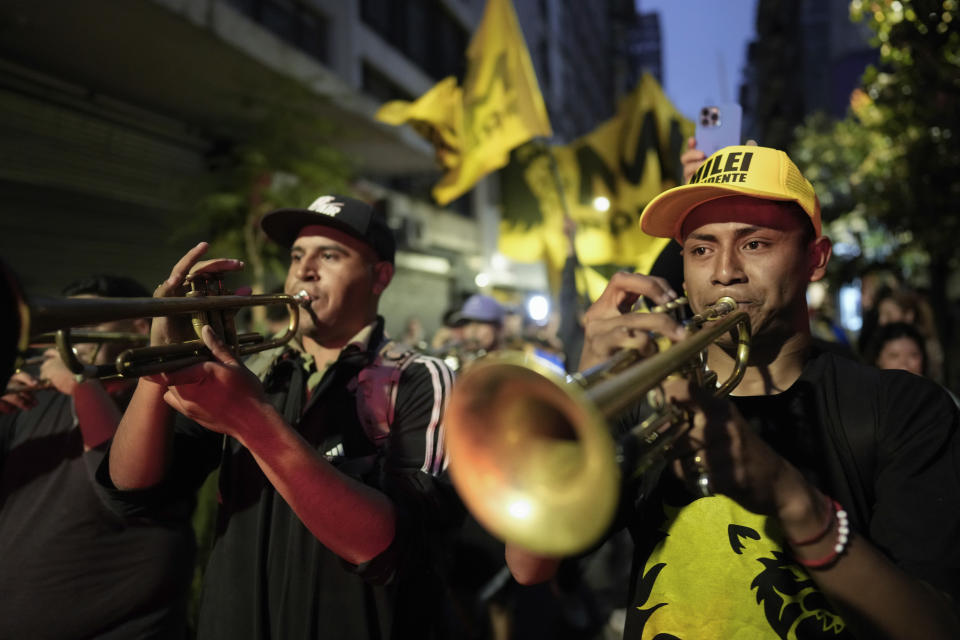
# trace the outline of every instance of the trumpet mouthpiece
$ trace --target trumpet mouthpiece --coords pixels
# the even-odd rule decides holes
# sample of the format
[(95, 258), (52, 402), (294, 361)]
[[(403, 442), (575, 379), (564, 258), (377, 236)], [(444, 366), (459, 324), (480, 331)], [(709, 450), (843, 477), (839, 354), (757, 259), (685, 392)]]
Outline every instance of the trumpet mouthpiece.
[(726, 296), (720, 298), (714, 306), (714, 312), (719, 315), (722, 315), (733, 311), (737, 309), (737, 303), (733, 298)]
[(720, 297), (714, 304), (707, 307), (702, 311), (688, 320), (687, 324), (698, 328), (709, 322), (716, 320), (736, 310), (738, 306), (737, 302), (732, 298), (728, 296)]
[(302, 306), (308, 306), (313, 299), (311, 295), (305, 290), (302, 290), (292, 296), (296, 303)]

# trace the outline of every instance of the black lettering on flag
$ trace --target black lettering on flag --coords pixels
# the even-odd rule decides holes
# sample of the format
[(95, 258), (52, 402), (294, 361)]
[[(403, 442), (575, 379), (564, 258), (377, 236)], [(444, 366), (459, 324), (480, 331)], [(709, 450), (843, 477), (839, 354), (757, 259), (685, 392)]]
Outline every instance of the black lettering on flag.
[[(465, 131), (470, 138), (469, 145), (474, 146), (478, 144), (477, 112), (490, 98), (494, 86), (497, 82), (502, 85), (504, 94), (509, 95), (511, 90), (510, 77), (507, 67), (507, 59), (506, 52), (501, 52), (497, 57), (485, 88), (482, 92), (473, 92), (472, 98), (465, 102), (464, 107)], [(500, 126), (505, 112), (495, 112), (489, 116), (485, 122), (479, 123), (486, 137), (490, 136), (494, 130)], [(474, 70), (467, 79), (464, 86), (469, 87), (476, 82)]]
[(634, 186), (639, 184), (645, 173), (648, 152), (653, 149), (656, 153), (662, 177), (681, 184), (683, 177), (683, 168), (679, 161), (684, 141), (679, 121), (674, 118), (670, 120), (667, 149), (660, 148), (656, 115), (652, 110), (645, 113), (632, 160), (627, 158), (627, 140), (623, 140), (620, 154), (619, 171), (625, 181)]
[(615, 237), (632, 228), (636, 222), (636, 219), (628, 212), (620, 210), (616, 210), (610, 218), (609, 229), (610, 234)]
[(613, 172), (594, 149), (588, 145), (583, 145), (577, 149), (575, 154), (579, 175), (579, 204), (584, 205), (589, 205), (593, 202), (594, 196), (593, 182), (595, 176), (599, 176), (603, 181), (610, 194), (617, 196), (617, 184), (616, 177)]
[(633, 159), (628, 161), (624, 158), (626, 146), (622, 147), (620, 161), (620, 171), (625, 180), (632, 185), (638, 184), (644, 174), (647, 155), (648, 150), (653, 149), (657, 151), (661, 167), (663, 163), (662, 154), (659, 148), (655, 116), (651, 110), (644, 115), (643, 123), (638, 137)]
[(673, 182), (678, 185), (683, 184), (683, 169), (682, 164), (679, 159), (682, 153), (684, 146), (684, 138), (681, 128), (680, 122), (675, 118), (671, 118), (670, 123), (668, 139), (668, 148), (665, 154), (660, 154), (661, 170), (661, 175), (665, 178), (672, 178)]

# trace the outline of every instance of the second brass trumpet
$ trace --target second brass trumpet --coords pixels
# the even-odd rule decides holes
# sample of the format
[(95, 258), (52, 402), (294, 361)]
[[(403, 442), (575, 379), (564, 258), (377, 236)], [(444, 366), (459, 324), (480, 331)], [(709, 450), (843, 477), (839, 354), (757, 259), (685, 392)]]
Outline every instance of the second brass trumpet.
[[(299, 326), (299, 307), (310, 303), (310, 297), (304, 290), (295, 295), (275, 294), (247, 296), (227, 295), (205, 289), (187, 297), (155, 298), (36, 298), (28, 301), (21, 293), (17, 301), (18, 331), (17, 353), (23, 354), (38, 337), (53, 335), (62, 359), (74, 373), (96, 378), (135, 377), (169, 371), (207, 360), (213, 356), (199, 338), (176, 344), (130, 348), (121, 353), (113, 364), (95, 366), (80, 362), (72, 346), (72, 327), (80, 327), (116, 320), (183, 315), (191, 315), (197, 334), (203, 325), (210, 324), (236, 355), (243, 356), (283, 345), (293, 338)], [(289, 310), (287, 328), (281, 335), (271, 338), (255, 333), (237, 334), (233, 327), (233, 315), (241, 309), (254, 306), (285, 304)]]
[[(686, 430), (683, 415), (666, 405), (616, 444), (607, 421), (636, 402), (674, 373), (694, 378), (698, 384), (718, 395), (729, 393), (741, 380), (749, 352), (750, 320), (745, 312), (737, 312), (734, 300), (725, 297), (691, 320), (692, 335), (645, 360), (634, 350), (623, 351), (608, 362), (577, 376), (567, 377), (546, 362), (520, 352), (498, 352), (475, 361), (457, 380), (445, 416), (446, 443), (450, 457), (450, 472), (458, 492), (477, 520), (497, 537), (537, 553), (554, 556), (570, 555), (584, 550), (599, 539), (610, 526), (618, 503), (622, 474), (631, 474), (663, 458), (666, 447)], [(731, 330), (737, 333), (737, 363), (733, 375), (721, 384), (703, 365), (702, 351)], [(617, 445), (630, 450), (629, 468), (621, 468)]]

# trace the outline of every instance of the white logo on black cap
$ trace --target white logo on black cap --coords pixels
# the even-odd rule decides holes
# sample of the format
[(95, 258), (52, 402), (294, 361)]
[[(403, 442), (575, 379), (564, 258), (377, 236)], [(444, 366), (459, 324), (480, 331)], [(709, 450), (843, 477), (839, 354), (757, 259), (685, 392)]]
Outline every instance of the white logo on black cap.
[(341, 212), (344, 203), (340, 202), (333, 202), (335, 196), (321, 196), (309, 205), (308, 210), (322, 214), (331, 216), (335, 216)]

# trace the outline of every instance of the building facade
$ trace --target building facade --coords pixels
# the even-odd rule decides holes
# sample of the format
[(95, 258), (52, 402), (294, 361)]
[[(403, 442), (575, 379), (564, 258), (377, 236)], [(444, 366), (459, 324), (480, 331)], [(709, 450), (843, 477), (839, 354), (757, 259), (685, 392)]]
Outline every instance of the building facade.
[[(496, 264), (494, 283), (529, 290), (546, 287), (543, 274), (537, 265), (512, 265), (496, 259), (497, 179), (491, 176), (450, 207), (438, 208), (429, 201), (429, 188), (439, 177), (430, 146), (408, 127), (389, 127), (372, 119), (379, 105), (388, 99), (418, 97), (445, 75), (463, 76), (467, 43), (483, 12), (484, 0), (89, 0), (84, 2), (11, 0), (0, 5), (0, 251), (1, 258), (17, 272), (28, 292), (49, 294), (76, 277), (95, 272), (126, 273), (149, 284), (165, 277), (172, 262), (204, 234), (195, 225), (195, 203), (222, 147), (241, 144), (265, 114), (304, 110), (330, 126), (329, 143), (347, 158), (357, 178), (353, 188), (363, 196), (386, 199), (389, 222), (399, 236), (398, 273), (383, 302), (395, 333), (407, 315), (419, 315), (430, 331), (447, 308), (473, 287), (473, 275)], [(515, 4), (559, 143), (587, 132), (613, 113), (617, 91), (613, 60), (626, 48), (616, 26), (623, 17), (622, 1), (588, 3), (554, 0), (516, 0)]]
[(852, 90), (857, 87), (866, 67), (877, 60), (877, 51), (869, 45), (870, 31), (866, 24), (850, 22), (847, 3), (824, 0), (757, 0), (757, 39), (749, 44), (740, 101), (744, 110), (744, 138), (752, 138), (764, 145), (787, 149), (793, 141), (793, 130), (811, 113), (821, 111), (839, 119), (845, 115)]

